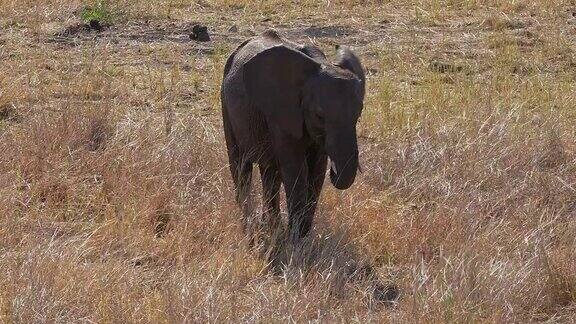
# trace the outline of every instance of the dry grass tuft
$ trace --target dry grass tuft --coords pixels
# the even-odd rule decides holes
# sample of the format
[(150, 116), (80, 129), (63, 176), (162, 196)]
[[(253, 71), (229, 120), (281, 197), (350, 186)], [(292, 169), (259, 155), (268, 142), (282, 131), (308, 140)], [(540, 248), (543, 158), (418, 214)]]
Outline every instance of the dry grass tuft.
[[(172, 0), (155, 1), (127, 0), (106, 3), (113, 21), (99, 31), (82, 25), (82, 10), (95, 1), (56, 0), (42, 1), (0, 0), (0, 273), (0, 322), (274, 322), (278, 321), (503, 322), (573, 322), (576, 318), (576, 239), (576, 184), (575, 9), (573, 1), (333, 1), (288, 3), (284, 1)], [(226, 56), (242, 39), (273, 26), (294, 40), (316, 43), (332, 56), (334, 43), (352, 44), (366, 65), (369, 89), (359, 131), (363, 172), (352, 189), (342, 193), (326, 185), (313, 233), (299, 246), (282, 246), (273, 267), (247, 245), (231, 191), (219, 111), (219, 84)], [(213, 42), (193, 43), (187, 35), (196, 21), (208, 25)]]

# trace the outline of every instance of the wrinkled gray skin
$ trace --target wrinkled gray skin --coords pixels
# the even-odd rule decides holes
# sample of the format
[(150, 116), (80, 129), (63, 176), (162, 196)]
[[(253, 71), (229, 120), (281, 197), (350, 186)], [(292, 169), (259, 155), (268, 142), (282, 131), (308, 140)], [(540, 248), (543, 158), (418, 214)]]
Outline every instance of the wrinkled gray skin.
[(338, 47), (337, 63), (331, 64), (318, 48), (311, 46), (302, 46), (282, 38), (272, 29), (245, 42), (231, 55), (226, 63), (221, 93), (223, 120), (231, 172), (235, 186), (237, 202), (243, 206), (245, 220), (251, 212), (250, 191), (253, 163), (259, 164), (263, 188), (265, 222), (274, 230), (279, 217), (279, 184), (284, 184), (288, 208), (290, 230), (294, 239), (299, 239), (309, 232), (325, 176), (328, 157), (331, 161), (330, 180), (337, 189), (348, 189), (354, 181), (358, 167), (358, 151), (356, 131), (356, 124), (362, 110), (365, 90), (365, 76), (359, 60), (348, 48)]

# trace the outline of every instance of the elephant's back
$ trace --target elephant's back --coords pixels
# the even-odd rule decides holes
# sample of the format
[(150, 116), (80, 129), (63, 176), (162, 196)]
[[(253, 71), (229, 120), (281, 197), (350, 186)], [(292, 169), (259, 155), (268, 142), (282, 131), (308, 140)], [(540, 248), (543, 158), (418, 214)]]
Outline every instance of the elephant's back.
[(240, 73), (245, 64), (258, 54), (272, 47), (286, 43), (275, 31), (269, 30), (260, 35), (248, 40), (241, 44), (231, 56), (231, 60), (225, 69), (225, 75)]

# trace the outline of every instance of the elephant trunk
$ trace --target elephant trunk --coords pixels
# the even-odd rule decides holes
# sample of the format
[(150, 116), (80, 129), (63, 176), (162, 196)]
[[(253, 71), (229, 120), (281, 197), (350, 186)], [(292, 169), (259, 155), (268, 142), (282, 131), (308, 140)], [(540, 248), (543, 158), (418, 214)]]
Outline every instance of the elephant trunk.
[(326, 150), (330, 159), (330, 179), (335, 188), (342, 190), (347, 189), (353, 184), (359, 164), (358, 163), (358, 150), (355, 130), (344, 132), (342, 132), (331, 141), (328, 141)]

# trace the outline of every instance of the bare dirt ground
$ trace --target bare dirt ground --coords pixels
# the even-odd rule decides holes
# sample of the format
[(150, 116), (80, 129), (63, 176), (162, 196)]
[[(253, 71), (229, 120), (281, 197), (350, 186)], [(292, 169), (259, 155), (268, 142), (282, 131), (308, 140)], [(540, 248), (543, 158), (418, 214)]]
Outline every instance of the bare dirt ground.
[[(299, 2), (265, 1), (120, 0), (115, 2), (65, 0), (0, 0), (0, 273), (0, 322), (285, 322), (573, 322), (576, 318), (576, 166), (575, 162), (576, 116), (576, 4), (571, 1), (303, 1)], [(358, 129), (363, 171), (351, 189), (341, 192), (326, 185), (312, 235), (284, 259), (284, 270), (274, 273), (257, 253), (249, 250), (240, 225), (240, 212), (234, 204), (221, 125), (219, 91), (224, 61), (239, 42), (271, 27), (292, 40), (319, 45), (332, 57), (336, 43), (352, 46), (364, 62), (369, 82), (365, 107)], [(194, 24), (208, 25), (211, 41), (198, 43), (190, 38)], [(98, 8), (106, 21), (89, 28), (84, 18), (87, 8)]]

